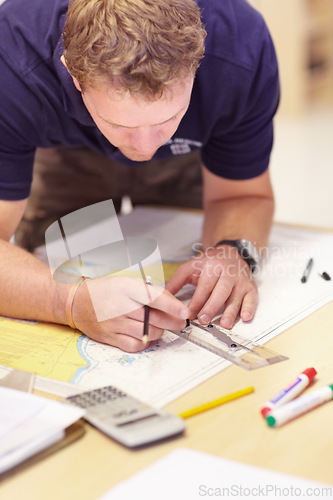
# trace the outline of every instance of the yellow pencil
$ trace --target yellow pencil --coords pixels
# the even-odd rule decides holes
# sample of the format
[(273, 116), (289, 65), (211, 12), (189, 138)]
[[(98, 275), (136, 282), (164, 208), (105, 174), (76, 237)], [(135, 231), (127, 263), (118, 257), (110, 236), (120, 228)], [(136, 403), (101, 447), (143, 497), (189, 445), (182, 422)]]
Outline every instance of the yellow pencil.
[(238, 391), (220, 398), (216, 400), (199, 406), (184, 412), (183, 412), (178, 415), (184, 419), (205, 411), (213, 408), (228, 402), (254, 392), (254, 388), (251, 386)]

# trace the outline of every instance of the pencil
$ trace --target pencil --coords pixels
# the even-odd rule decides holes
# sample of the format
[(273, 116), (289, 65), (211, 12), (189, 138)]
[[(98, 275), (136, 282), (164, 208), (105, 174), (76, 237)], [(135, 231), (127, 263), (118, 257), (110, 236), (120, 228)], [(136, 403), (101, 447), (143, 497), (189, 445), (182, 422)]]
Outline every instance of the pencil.
[(148, 305), (145, 305), (144, 308), (144, 325), (142, 341), (145, 344), (143, 345), (147, 345), (148, 341), (148, 335), (149, 319), (149, 315), (150, 309)]
[(218, 406), (246, 395), (254, 392), (254, 388), (251, 386), (241, 390), (222, 397), (218, 399), (213, 401), (194, 408), (186, 411), (179, 414), (180, 417), (184, 419), (200, 413)]
[[(148, 335), (149, 319), (149, 315), (150, 309), (148, 305), (144, 305), (144, 325), (142, 341), (146, 346), (148, 343)], [(152, 285), (152, 278), (149, 276), (147, 276), (145, 281), (147, 285)], [(151, 299), (150, 294), (148, 290), (148, 295), (151, 301)]]

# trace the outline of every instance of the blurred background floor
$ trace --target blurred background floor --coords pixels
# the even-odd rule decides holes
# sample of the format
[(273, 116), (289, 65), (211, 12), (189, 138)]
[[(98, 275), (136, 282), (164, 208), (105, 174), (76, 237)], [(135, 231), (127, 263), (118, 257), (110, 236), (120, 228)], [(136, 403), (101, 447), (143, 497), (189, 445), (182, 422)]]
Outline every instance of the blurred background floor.
[(329, 107), (325, 110), (319, 110), (309, 111), (297, 118), (276, 115), (275, 124), (275, 138), (271, 161), (272, 181), (276, 199), (275, 221), (280, 222), (333, 228), (333, 107)]
[(279, 70), (281, 86), (281, 100), (276, 123), (276, 139), (271, 164), (276, 197), (276, 207), (275, 220), (283, 222), (314, 225), (333, 228), (333, 143), (332, 139), (333, 131), (333, 0), (324, 0), (248, 0), (252, 5), (261, 12), (267, 24), (273, 39), (279, 63)]

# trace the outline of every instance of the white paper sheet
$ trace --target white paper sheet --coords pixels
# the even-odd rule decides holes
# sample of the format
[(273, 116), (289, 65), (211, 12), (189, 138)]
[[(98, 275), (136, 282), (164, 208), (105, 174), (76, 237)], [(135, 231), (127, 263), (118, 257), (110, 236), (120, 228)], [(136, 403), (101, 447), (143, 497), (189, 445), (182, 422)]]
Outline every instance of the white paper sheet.
[(44, 449), (63, 437), (65, 428), (72, 424), (83, 416), (85, 411), (81, 409), (28, 393), (0, 386), (0, 473), (5, 471), (24, 460), (30, 456)]
[(193, 500), (205, 498), (291, 498), (307, 499), (311, 497), (320, 498), (333, 498), (333, 485), (325, 484), (237, 462), (194, 450), (178, 448), (125, 481), (106, 492), (99, 500), (122, 500), (134, 498), (149, 500)]

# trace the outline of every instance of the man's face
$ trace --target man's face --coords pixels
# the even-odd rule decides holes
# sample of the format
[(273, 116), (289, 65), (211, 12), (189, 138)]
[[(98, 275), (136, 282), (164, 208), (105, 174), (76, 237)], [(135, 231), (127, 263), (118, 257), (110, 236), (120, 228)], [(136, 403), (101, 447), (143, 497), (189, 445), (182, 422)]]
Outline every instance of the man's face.
[(151, 159), (159, 147), (168, 141), (176, 131), (182, 118), (188, 109), (194, 79), (191, 77), (172, 87), (171, 91), (154, 102), (147, 102), (142, 99), (132, 97), (129, 93), (125, 94), (118, 93), (107, 85), (102, 85), (97, 88), (89, 88), (81, 95), (85, 105), (95, 123), (104, 136), (128, 158), (134, 161), (146, 161)]

